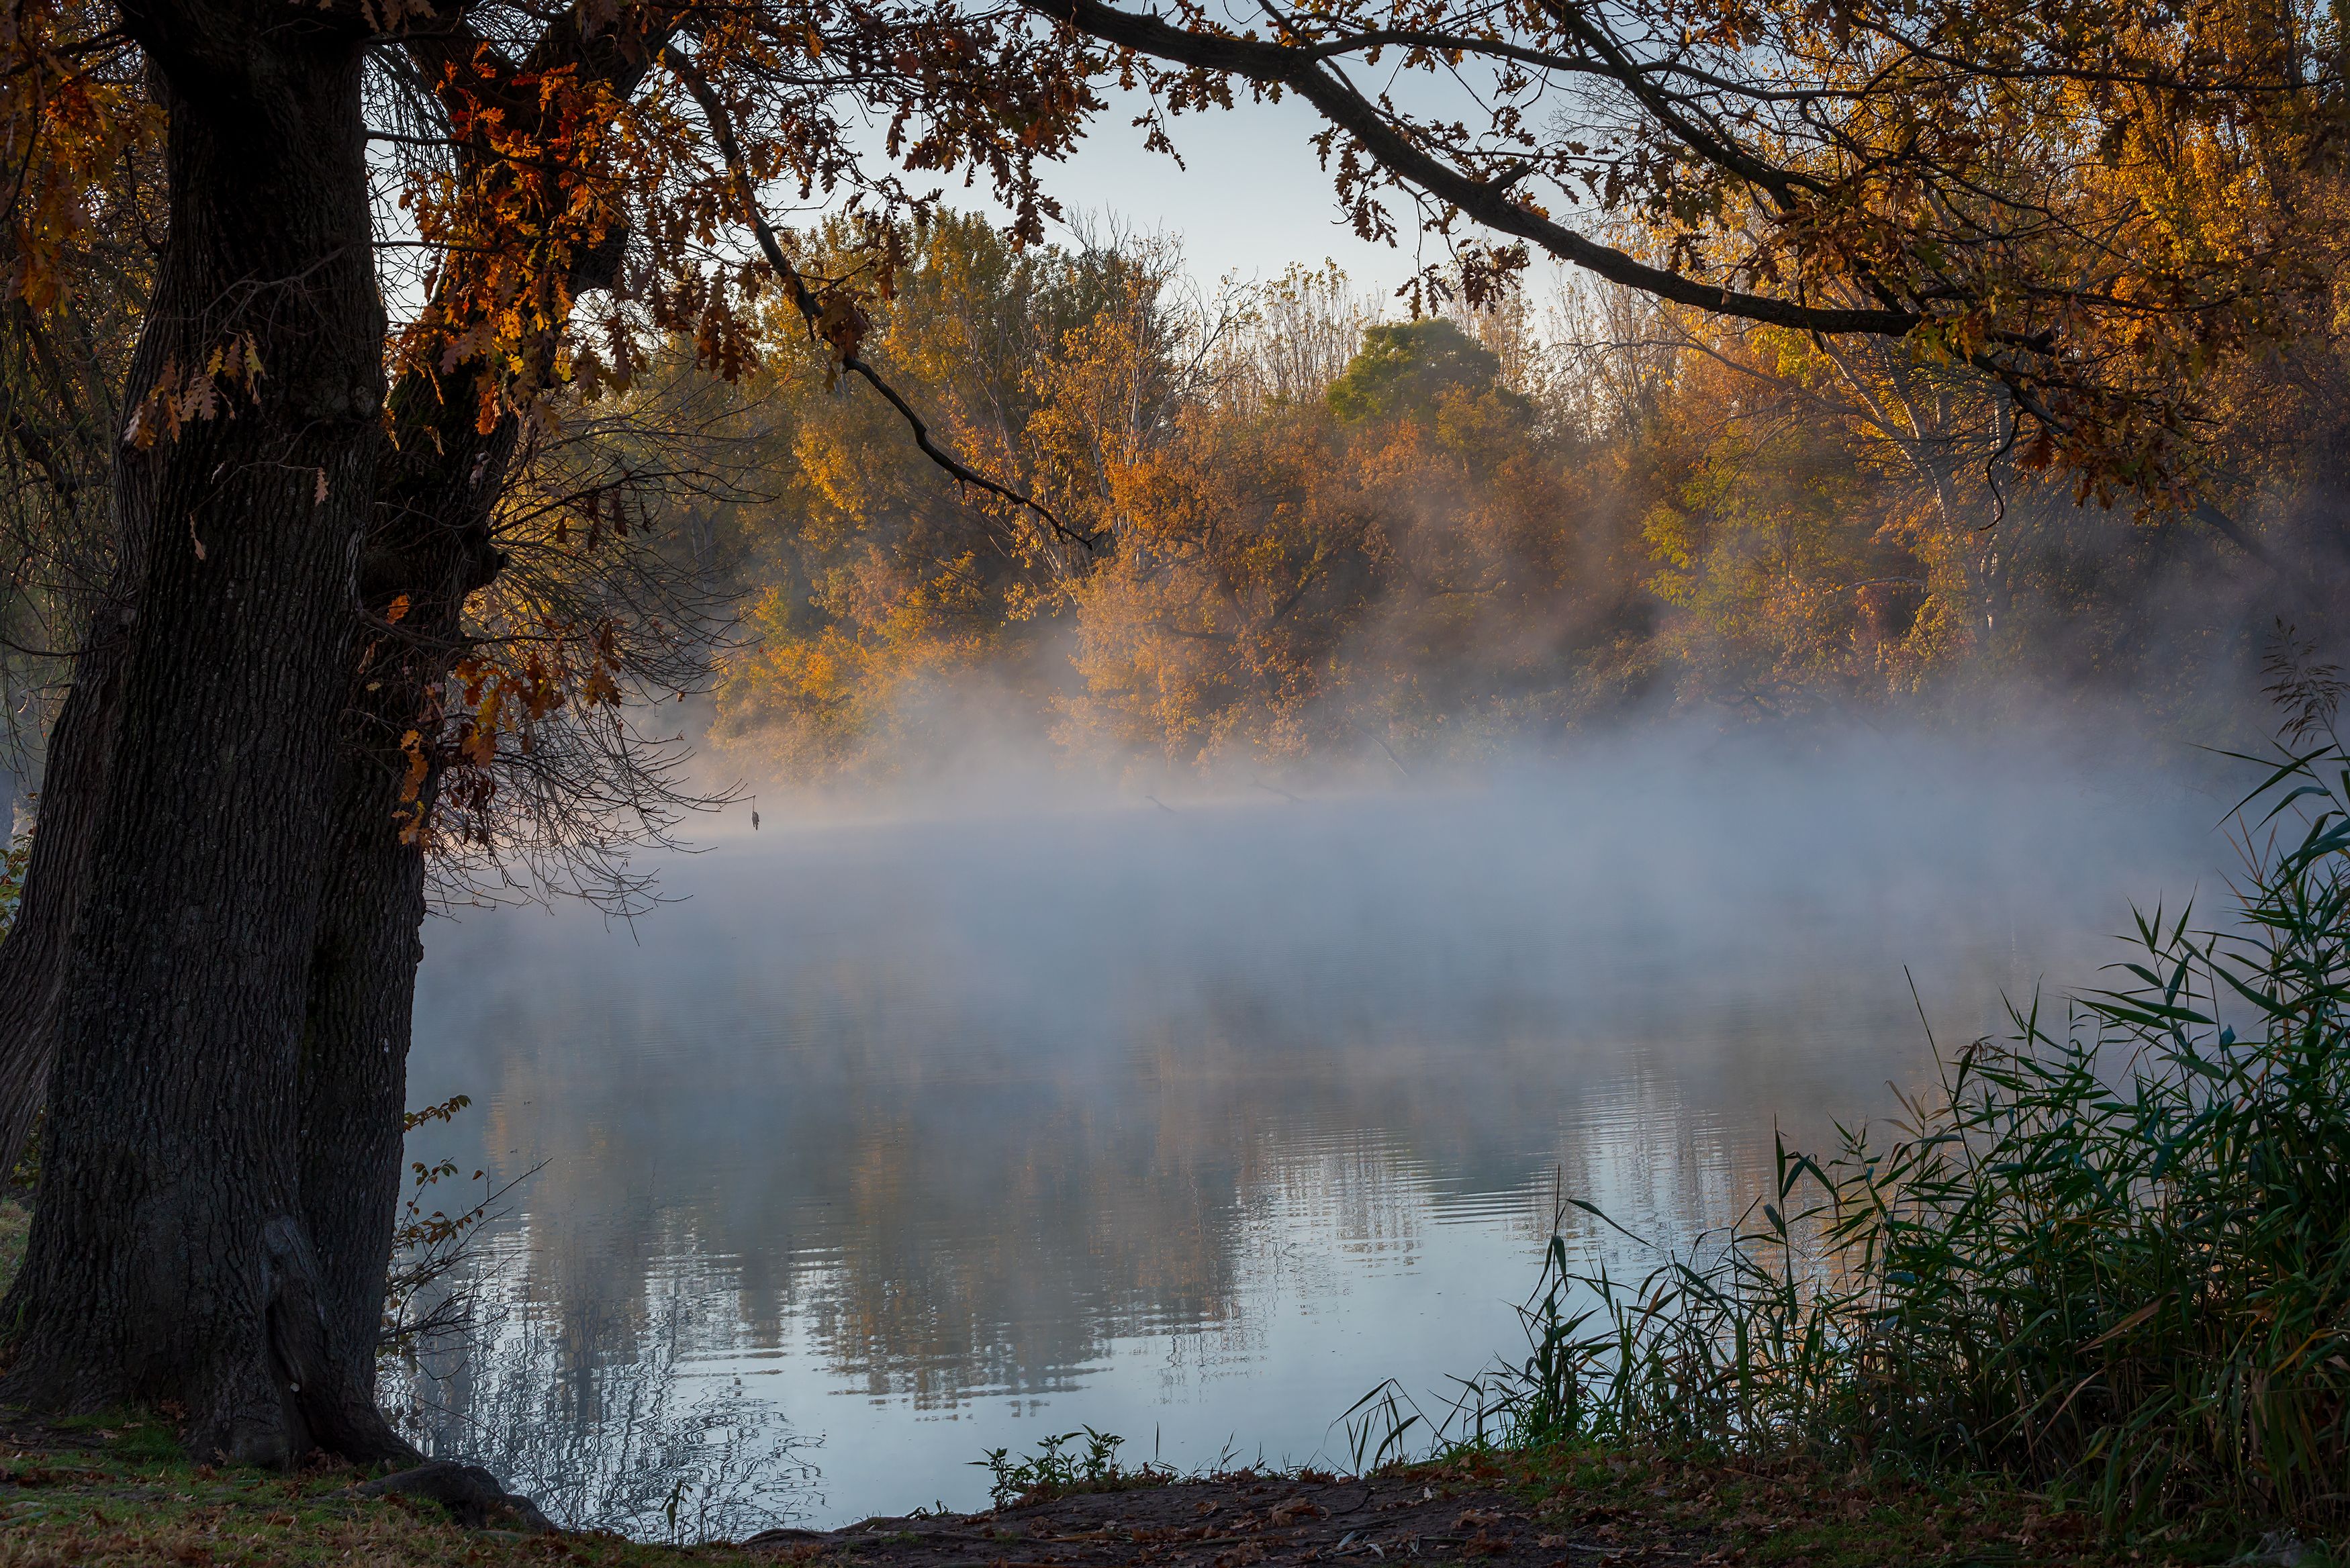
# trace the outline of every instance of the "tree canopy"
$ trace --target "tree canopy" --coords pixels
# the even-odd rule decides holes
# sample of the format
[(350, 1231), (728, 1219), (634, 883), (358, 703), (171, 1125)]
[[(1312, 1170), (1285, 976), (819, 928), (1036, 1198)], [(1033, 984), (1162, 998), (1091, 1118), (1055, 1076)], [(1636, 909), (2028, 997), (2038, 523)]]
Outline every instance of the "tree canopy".
[[(2174, 733), (2217, 734), (2273, 614), (2307, 608), (2273, 574), (2190, 518), (2077, 505), (2067, 479), (2002, 451), (1979, 422), (1991, 391), (1961, 369), (1920, 372), (1896, 344), (1837, 348), (1687, 317), (1617, 290), (1585, 290), (1398, 323), (1328, 268), (1201, 298), (1159, 244), (1014, 252), (982, 223), (954, 221), (913, 253), (897, 305), (876, 310), (869, 350), (954, 441), (1115, 543), (1092, 552), (1017, 527), (914, 458), (885, 464), (874, 411), (841, 403), (810, 368), (744, 384), (744, 440), (792, 484), (697, 514), (747, 613), (721, 666), (715, 737), (740, 765), (785, 782), (913, 776), (1012, 750), (1104, 770), (1305, 784), (1349, 763), (1388, 775), (1566, 746), (1638, 720), (1700, 713), (1708, 721), (2121, 704)], [(2323, 562), (2328, 525), (2287, 487), (2248, 498), (2246, 518), (2281, 556)], [(2228, 441), (2264, 441), (2262, 405), (2217, 400)], [(2320, 461), (2350, 403), (2326, 398), (2333, 422), (2307, 433)]]
[(2191, 507), (2208, 499), (2200, 387), (2215, 363), (2252, 361), (2318, 327), (2332, 313), (2344, 100), (2337, 17), (2320, 6), (2226, 0), (2126, 8), (2103, 0), (1979, 5), (1953, 0), (1696, 0), (1607, 7), (1549, 0), (1486, 5), (1315, 0), (1235, 20), (1195, 4), (1161, 15), (1102, 0), (1033, 0), (1035, 9), (1106, 43), (1170, 115), (1212, 109), (1239, 95), (1303, 99), (1326, 123), (1317, 142), (1357, 232), (1375, 238), (1426, 227), (1454, 241), (1472, 299), (1525, 265), (1530, 246), (1675, 306), (1804, 335), (1900, 338), (1922, 362), (1967, 366), (2000, 389), (2008, 433), (2033, 462), (2068, 471), (2083, 494)]

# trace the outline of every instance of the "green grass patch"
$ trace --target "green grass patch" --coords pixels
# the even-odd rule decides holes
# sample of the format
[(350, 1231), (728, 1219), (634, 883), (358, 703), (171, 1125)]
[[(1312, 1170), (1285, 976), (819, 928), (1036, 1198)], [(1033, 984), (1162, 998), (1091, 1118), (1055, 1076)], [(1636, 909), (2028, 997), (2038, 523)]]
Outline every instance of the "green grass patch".
[[(461, 1530), (435, 1505), (400, 1499), (359, 1500), (342, 1495), (363, 1477), (348, 1469), (319, 1469), (293, 1475), (191, 1464), (161, 1424), (125, 1417), (93, 1417), (54, 1425), (52, 1441), (12, 1449), (0, 1443), (0, 1568), (109, 1568), (112, 1565), (253, 1565), (355, 1564), (361, 1568), (454, 1568), (457, 1564), (568, 1563), (644, 1568), (712, 1561), (711, 1551), (634, 1544), (613, 1536), (585, 1534), (535, 1538)], [(773, 1562), (772, 1556), (726, 1553), (739, 1562)]]

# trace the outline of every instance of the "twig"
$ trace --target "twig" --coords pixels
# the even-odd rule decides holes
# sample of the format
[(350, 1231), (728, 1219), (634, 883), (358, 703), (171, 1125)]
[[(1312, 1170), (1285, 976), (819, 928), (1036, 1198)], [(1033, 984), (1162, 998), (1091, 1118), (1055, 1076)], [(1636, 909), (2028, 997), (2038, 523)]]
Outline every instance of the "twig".
[[(818, 337), (823, 310), (813, 291), (783, 252), (758, 203), (727, 112), (705, 77), (675, 49), (664, 50), (664, 61), (702, 109), (762, 253), (785, 287), (814, 338)], [(861, 377), (900, 413), (910, 430), (917, 446), (933, 463), (960, 481), (1035, 512), (1061, 537), (1092, 551), (1100, 547), (1102, 533), (1081, 533), (1069, 528), (1048, 508), (1026, 494), (979, 473), (934, 442), (927, 423), (911, 405), (847, 344), (829, 343), (842, 368)]]

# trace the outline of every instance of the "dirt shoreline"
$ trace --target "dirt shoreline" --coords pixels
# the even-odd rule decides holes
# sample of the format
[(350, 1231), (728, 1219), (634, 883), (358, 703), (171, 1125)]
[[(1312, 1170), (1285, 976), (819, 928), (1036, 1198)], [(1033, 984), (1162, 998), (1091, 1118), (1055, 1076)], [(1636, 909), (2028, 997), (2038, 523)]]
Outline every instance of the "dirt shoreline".
[[(1166, 1564), (1170, 1568), (1247, 1568), (1251, 1565), (1359, 1560), (1364, 1563), (1470, 1557), (1499, 1565), (1551, 1564), (1571, 1557), (1586, 1565), (1629, 1556), (1598, 1534), (1604, 1523), (1582, 1530), (1541, 1519), (1523, 1499), (1498, 1490), (1426, 1474), (1354, 1480), (1309, 1473), (1295, 1477), (1243, 1475), (1072, 1494), (978, 1514), (873, 1519), (834, 1532), (771, 1531), (742, 1543), (744, 1550), (770, 1550), (808, 1558), (837, 1553), (879, 1568), (1087, 1568), (1115, 1564)], [(1694, 1556), (1683, 1546), (1674, 1560)]]
[(46, 1423), (0, 1409), (0, 1568), (232, 1568), (334, 1563), (366, 1568), (503, 1568), (565, 1563), (608, 1568), (674, 1568), (715, 1564), (840, 1568), (1284, 1568), (1291, 1564), (1449, 1563), (1506, 1568), (2018, 1568), (2234, 1563), (2316, 1568), (2338, 1562), (2314, 1542), (2264, 1555), (2237, 1538), (2103, 1542), (2089, 1518), (1987, 1482), (1928, 1486), (1798, 1462), (1762, 1466), (1587, 1449), (1477, 1456), (1351, 1479), (1312, 1471), (1164, 1479), (1026, 1498), (989, 1511), (871, 1519), (835, 1531), (771, 1530), (739, 1542), (662, 1545), (604, 1533), (463, 1528), (440, 1505), (417, 1497), (364, 1495), (361, 1473), (331, 1466), (291, 1475), (193, 1464), (161, 1424), (132, 1418)]
[(1978, 1492), (1938, 1493), (1797, 1464), (1754, 1469), (1586, 1451), (1531, 1456), (1482, 1456), (1358, 1477), (1241, 1474), (1035, 1498), (983, 1513), (873, 1518), (837, 1531), (771, 1530), (738, 1548), (799, 1563), (832, 1563), (872, 1568), (1266, 1568), (1308, 1563), (1450, 1563), (1510, 1568), (1631, 1568), (1753, 1563), (1783, 1568), (1907, 1568), (1910, 1564), (2017, 1568), (2023, 1564), (2215, 1561), (2212, 1549), (2122, 1552), (2103, 1546), (2083, 1515), (2045, 1513), (2029, 1498)]

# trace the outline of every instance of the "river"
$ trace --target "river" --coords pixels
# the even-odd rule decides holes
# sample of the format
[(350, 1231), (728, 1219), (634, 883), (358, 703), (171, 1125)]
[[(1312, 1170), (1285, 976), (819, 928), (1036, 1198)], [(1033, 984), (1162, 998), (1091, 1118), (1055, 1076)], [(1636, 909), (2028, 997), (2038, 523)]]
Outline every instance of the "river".
[[(2003, 1028), (2002, 1000), (2091, 981), (2131, 906), (2208, 884), (2220, 803), (2137, 768), (2055, 768), (2023, 749), (1869, 742), (1831, 749), (1633, 756), (1512, 774), (1479, 787), (961, 810), (740, 826), (653, 865), (671, 903), (629, 924), (577, 907), (469, 910), (428, 927), (411, 1098), (474, 1102), (414, 1147), (507, 1189), (465, 1275), (474, 1326), (394, 1370), (394, 1401), (434, 1451), (484, 1459), (568, 1522), (688, 1537), (985, 1501), (983, 1453), (1090, 1427), (1174, 1467), (1348, 1461), (1342, 1413), (1388, 1376), (1437, 1408), (1449, 1381), (1507, 1350), (1561, 1195), (1589, 1199), (1632, 1233), (1669, 1245), (1732, 1219), (1760, 1188), (1777, 1133), (1813, 1147), (1930, 1077), (1931, 1049)], [(1575, 1210), (1577, 1251), (1637, 1269), (1642, 1249)]]

